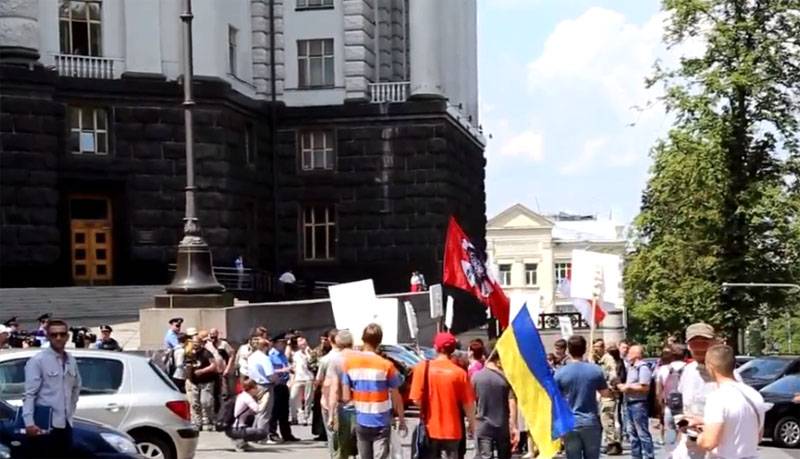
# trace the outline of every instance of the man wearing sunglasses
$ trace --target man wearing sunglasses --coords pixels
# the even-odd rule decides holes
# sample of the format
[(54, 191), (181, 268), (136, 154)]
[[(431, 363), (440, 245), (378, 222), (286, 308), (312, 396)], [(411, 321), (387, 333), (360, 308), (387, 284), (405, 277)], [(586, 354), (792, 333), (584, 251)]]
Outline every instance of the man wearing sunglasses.
[[(50, 345), (29, 359), (25, 367), (25, 389), (23, 405), (23, 415), (26, 433), (31, 438), (30, 443), (36, 450), (37, 457), (63, 457), (69, 454), (72, 444), (72, 424), (81, 386), (81, 379), (75, 358), (64, 350), (69, 337), (67, 324), (61, 320), (49, 320), (46, 331)], [(51, 426), (36, 426), (34, 421), (35, 407), (46, 407), (52, 409)], [(49, 427), (49, 431), (43, 430)]]

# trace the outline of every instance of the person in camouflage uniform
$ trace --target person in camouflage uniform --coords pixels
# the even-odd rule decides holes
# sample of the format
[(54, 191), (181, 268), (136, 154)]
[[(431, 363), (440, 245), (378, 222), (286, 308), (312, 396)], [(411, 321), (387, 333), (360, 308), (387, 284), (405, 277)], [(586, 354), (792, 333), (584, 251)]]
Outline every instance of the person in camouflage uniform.
[(610, 354), (606, 352), (604, 340), (602, 338), (594, 339), (593, 346), (593, 359), (602, 369), (607, 384), (612, 393), (612, 397), (601, 397), (601, 423), (603, 430), (604, 443), (607, 455), (621, 455), (622, 451), (621, 438), (620, 433), (615, 424), (619, 394), (615, 389), (620, 382), (616, 363), (614, 359)]

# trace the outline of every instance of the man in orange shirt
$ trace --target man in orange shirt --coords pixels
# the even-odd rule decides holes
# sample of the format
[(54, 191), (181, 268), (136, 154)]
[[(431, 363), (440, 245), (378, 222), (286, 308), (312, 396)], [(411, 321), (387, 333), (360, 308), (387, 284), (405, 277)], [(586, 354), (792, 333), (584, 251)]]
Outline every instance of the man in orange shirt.
[[(438, 333), (434, 340), (434, 346), (438, 354), (436, 359), (419, 364), (414, 370), (410, 397), (421, 409), (425, 404), (425, 424), (430, 442), (429, 458), (459, 459), (459, 444), (463, 435), (464, 423), (463, 419), (466, 414), (468, 422), (467, 428), (470, 435), (474, 434), (475, 418), (475, 396), (466, 371), (452, 362), (451, 357), (456, 348), (457, 340), (451, 333)], [(425, 365), (427, 365), (427, 392), (425, 388)]]

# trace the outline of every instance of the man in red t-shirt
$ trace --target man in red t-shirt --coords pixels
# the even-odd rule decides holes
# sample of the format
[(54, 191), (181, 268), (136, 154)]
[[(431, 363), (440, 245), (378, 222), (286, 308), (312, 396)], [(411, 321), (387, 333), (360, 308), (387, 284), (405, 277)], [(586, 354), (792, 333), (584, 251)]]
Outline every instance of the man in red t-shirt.
[[(434, 340), (434, 346), (438, 354), (437, 359), (419, 364), (414, 368), (410, 398), (420, 407), (425, 404), (426, 413), (424, 421), (430, 440), (430, 458), (458, 459), (459, 455), (459, 444), (463, 435), (464, 423), (463, 419), (466, 414), (468, 422), (467, 428), (470, 435), (474, 433), (475, 419), (475, 396), (466, 371), (451, 361), (451, 356), (456, 349), (457, 341), (451, 333), (438, 333)], [(428, 365), (428, 377), (427, 392), (424, 391), (424, 383), (425, 365)]]

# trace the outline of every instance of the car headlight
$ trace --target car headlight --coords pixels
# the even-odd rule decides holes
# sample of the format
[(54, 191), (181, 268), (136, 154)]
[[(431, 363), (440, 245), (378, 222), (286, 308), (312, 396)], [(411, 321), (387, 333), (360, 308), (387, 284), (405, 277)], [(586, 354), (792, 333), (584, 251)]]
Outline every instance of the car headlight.
[(129, 438), (115, 433), (105, 432), (100, 434), (104, 440), (120, 453), (131, 454), (139, 454), (135, 444)]

